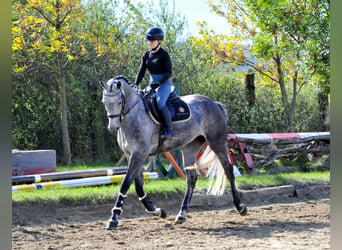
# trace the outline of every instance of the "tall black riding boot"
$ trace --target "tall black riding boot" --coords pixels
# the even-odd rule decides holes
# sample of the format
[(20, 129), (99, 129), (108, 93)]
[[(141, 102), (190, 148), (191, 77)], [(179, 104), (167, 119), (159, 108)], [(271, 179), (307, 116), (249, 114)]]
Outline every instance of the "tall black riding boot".
[(171, 116), (167, 107), (165, 105), (160, 111), (160, 113), (162, 116), (164, 123), (164, 124), (166, 128), (164, 136), (165, 139), (171, 138), (175, 135), (174, 134), (172, 123)]

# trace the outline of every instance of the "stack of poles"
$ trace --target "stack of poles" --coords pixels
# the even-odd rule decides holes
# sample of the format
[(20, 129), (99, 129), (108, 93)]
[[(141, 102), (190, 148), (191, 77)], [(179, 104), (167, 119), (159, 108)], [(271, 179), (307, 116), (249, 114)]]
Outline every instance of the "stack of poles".
[[(94, 186), (110, 184), (117, 183), (121, 182), (125, 177), (125, 173), (127, 172), (127, 167), (114, 167), (116, 168), (101, 169), (97, 169), (81, 171), (74, 171), (44, 174), (36, 175), (16, 176), (12, 177), (12, 193), (17, 192), (33, 191), (45, 189), (46, 190), (50, 189), (63, 188), (72, 188), (90, 186)], [(143, 172), (144, 180), (154, 179), (158, 179), (158, 173), (154, 172)]]

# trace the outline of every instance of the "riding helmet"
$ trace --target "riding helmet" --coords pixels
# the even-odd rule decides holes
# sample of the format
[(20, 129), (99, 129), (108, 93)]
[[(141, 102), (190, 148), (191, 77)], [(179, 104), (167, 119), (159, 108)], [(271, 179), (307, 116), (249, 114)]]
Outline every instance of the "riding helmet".
[(146, 41), (163, 40), (164, 38), (164, 34), (163, 30), (157, 27), (152, 27), (154, 28), (151, 28), (147, 31), (145, 39)]

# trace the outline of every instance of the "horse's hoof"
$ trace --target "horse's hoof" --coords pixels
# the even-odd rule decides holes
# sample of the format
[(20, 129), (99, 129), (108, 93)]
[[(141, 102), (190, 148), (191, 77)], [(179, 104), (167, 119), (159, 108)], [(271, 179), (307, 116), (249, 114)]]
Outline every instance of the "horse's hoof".
[(160, 218), (166, 218), (167, 216), (167, 215), (164, 209), (160, 209)]
[(177, 224), (181, 224), (185, 222), (186, 220), (186, 218), (182, 216), (177, 216), (175, 220), (176, 225)]
[(116, 221), (108, 221), (108, 222), (105, 228), (108, 230), (112, 230), (117, 228), (118, 224), (118, 222)]
[(248, 210), (246, 206), (242, 205), (240, 210), (238, 211), (241, 216), (245, 216), (246, 215)]
[(153, 211), (148, 211), (146, 208), (145, 211), (154, 216), (158, 216), (162, 218), (166, 218), (167, 215), (166, 214), (165, 210), (160, 208), (157, 208)]

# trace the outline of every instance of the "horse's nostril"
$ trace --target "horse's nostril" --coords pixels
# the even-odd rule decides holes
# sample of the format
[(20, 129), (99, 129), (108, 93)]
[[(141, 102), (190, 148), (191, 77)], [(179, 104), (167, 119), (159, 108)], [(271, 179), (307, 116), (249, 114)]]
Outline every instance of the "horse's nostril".
[(115, 127), (113, 126), (109, 126), (107, 127), (108, 131), (113, 132), (111, 131), (116, 131), (120, 129), (120, 126)]

